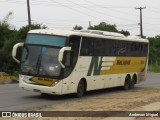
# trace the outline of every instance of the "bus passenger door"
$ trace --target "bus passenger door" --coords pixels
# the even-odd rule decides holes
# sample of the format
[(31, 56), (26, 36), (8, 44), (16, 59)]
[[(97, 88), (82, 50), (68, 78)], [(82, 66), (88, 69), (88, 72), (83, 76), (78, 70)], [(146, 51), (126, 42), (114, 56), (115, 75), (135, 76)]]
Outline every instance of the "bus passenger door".
[(79, 48), (81, 37), (79, 36), (70, 36), (69, 41), (69, 47), (71, 47), (71, 51), (68, 52), (68, 50), (65, 55), (64, 65), (65, 63), (64, 76), (66, 80), (64, 80), (63, 84), (63, 88), (62, 92), (64, 93), (65, 92), (69, 93), (73, 91), (75, 86), (75, 81), (78, 79), (74, 77), (76, 73), (75, 70), (76, 65), (78, 60), (79, 52)]

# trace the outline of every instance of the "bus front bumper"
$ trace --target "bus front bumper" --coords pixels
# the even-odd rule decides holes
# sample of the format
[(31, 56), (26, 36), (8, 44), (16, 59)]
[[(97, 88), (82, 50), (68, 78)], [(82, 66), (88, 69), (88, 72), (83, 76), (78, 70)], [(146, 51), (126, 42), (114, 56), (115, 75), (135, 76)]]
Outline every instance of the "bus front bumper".
[(61, 85), (63, 84), (60, 82), (54, 86), (48, 86), (50, 87), (46, 86), (38, 85), (24, 82), (24, 81), (21, 77), (19, 80), (19, 87), (26, 90), (31, 91), (42, 93), (52, 94), (57, 95), (61, 95), (62, 93), (61, 88), (63, 87)]

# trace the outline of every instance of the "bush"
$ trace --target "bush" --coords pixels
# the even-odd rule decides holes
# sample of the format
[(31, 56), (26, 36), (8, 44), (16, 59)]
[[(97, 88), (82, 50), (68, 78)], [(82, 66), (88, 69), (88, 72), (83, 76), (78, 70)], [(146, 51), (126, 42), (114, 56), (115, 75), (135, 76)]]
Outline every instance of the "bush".
[(160, 72), (160, 65), (154, 64), (153, 65), (149, 65), (148, 67), (148, 71), (154, 72), (158, 72), (156, 73)]

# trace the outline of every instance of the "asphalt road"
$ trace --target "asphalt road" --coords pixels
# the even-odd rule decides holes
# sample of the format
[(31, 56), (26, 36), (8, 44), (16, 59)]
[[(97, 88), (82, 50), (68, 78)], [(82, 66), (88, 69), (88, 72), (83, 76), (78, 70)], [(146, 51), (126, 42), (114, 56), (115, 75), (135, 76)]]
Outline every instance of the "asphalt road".
[(160, 87), (160, 73), (148, 73), (147, 76), (147, 80), (146, 81), (136, 85), (138, 87)]
[(39, 93), (32, 92), (23, 90), (18, 87), (18, 84), (9, 84), (5, 85), (0, 85), (0, 111), (8, 111), (23, 110), (36, 107), (38, 106), (42, 106), (47, 104), (47, 105), (55, 103), (58, 103), (58, 101), (51, 100), (47, 99), (47, 100), (41, 97)]
[[(24, 90), (19, 88), (18, 85), (19, 84), (8, 84), (4, 85), (0, 85), (0, 111), (17, 111), (31, 109), (38, 107), (39, 107), (52, 104), (62, 104), (60, 103), (68, 99), (73, 99), (72, 97), (66, 96), (60, 96), (42, 97), (39, 93), (27, 91)], [(137, 87), (152, 87), (160, 87), (160, 73), (148, 73), (146, 81), (138, 85), (135, 86)], [(91, 95), (97, 95), (97, 92), (92, 92)], [(86, 96), (90, 97), (90, 93)], [(83, 98), (86, 99), (88, 98)]]

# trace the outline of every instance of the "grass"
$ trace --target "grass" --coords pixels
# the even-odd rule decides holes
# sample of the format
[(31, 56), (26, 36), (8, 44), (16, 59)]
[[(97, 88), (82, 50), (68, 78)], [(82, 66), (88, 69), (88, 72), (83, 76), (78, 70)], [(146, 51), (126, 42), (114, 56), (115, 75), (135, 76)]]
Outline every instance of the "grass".
[(156, 72), (156, 73), (160, 72), (160, 65), (154, 64), (153, 65), (149, 65), (148, 67), (148, 71), (152, 72)]

